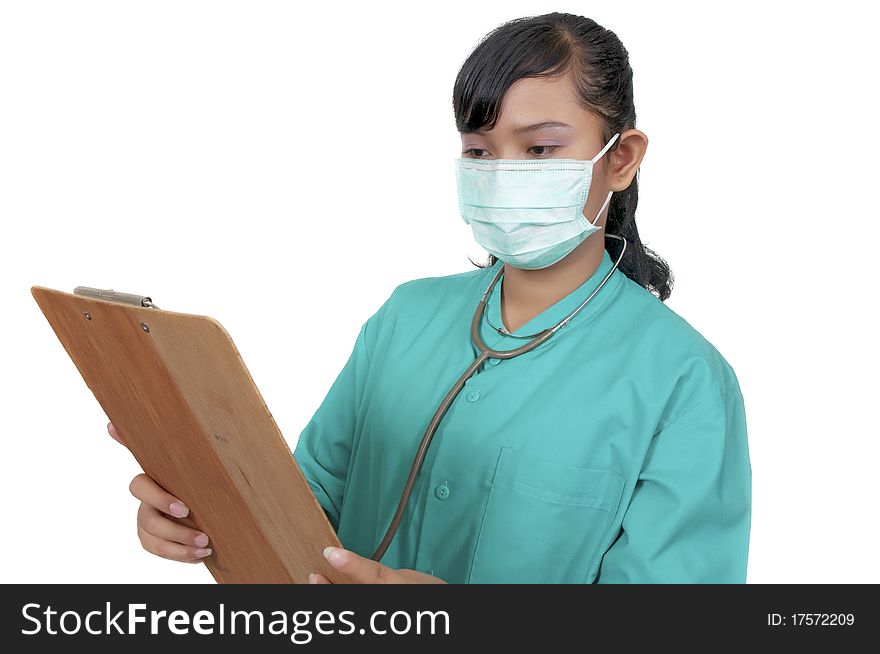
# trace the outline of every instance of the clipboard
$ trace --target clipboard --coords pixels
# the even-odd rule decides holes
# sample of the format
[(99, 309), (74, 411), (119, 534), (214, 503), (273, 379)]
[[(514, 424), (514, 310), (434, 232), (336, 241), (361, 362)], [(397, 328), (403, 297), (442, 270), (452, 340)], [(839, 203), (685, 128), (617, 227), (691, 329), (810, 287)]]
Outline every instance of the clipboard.
[(303, 474), (231, 338), (219, 322), (210, 317), (158, 309), (150, 297), (80, 286), (72, 293), (32, 285), (31, 293), (86, 383), (146, 474), (190, 507), (188, 516), (177, 520), (208, 535), (212, 553), (203, 560), (217, 583), (307, 583), (310, 572), (319, 572), (336, 584), (352, 581), (325, 561), (321, 551), (328, 545), (343, 546)]

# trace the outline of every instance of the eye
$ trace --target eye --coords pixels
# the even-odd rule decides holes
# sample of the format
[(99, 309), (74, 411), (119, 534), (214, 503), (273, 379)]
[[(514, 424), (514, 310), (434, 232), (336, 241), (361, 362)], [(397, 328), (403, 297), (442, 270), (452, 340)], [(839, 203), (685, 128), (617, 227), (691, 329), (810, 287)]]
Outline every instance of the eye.
[(542, 156), (550, 153), (550, 151), (556, 152), (554, 151), (562, 146), (540, 145), (537, 146), (531, 146), (533, 147), (528, 149), (531, 150), (538, 149), (542, 151), (534, 153), (538, 156)]
[[(532, 146), (528, 151), (540, 150), (532, 153), (539, 157), (543, 157), (554, 152), (562, 146), (556, 145), (539, 145), (537, 146)], [(486, 151), (485, 149), (475, 148), (471, 148), (462, 152), (462, 156), (470, 155), (473, 158), (484, 158)]]

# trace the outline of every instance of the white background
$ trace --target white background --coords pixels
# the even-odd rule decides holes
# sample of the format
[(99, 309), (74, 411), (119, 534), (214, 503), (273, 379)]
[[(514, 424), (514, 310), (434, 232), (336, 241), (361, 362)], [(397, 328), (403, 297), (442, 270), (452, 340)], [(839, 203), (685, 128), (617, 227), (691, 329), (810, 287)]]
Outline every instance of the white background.
[(557, 10), (587, 15), (616, 32), (632, 55), (639, 128), (650, 138), (640, 175), (639, 227), (644, 241), (668, 260), (677, 279), (668, 304), (707, 337), (735, 368), (744, 394), (754, 478), (749, 582), (880, 582), (878, 551), (876, 276), (878, 223), (876, 62), (879, 54), (868, 3), (740, 2), (723, 11), (715, 3), (503, 2), (383, 3), (213, 2), (0, 2), (0, 328), (2, 403), (0, 580), (22, 582), (211, 582), (207, 568), (165, 561), (140, 549), (128, 481), (140, 470), (131, 454), (106, 434), (107, 420), (30, 294), (32, 284), (67, 290), (80, 284), (150, 295), (162, 309), (212, 315), (229, 330), (291, 448), (346, 360), (361, 325), (402, 281), (475, 269), (467, 259), (486, 260), (458, 215), (453, 160), (460, 152), (451, 106), (452, 81), (479, 38), (504, 20)]

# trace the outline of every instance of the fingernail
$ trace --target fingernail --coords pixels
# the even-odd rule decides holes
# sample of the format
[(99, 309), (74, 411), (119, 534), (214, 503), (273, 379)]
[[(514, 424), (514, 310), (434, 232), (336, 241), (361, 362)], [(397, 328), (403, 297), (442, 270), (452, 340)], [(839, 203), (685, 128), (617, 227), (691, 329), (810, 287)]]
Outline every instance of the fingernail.
[(211, 554), (213, 549), (209, 548), (200, 548), (195, 551), (195, 555), (198, 557), (204, 557)]
[(336, 547), (328, 546), (323, 550), (323, 554), (330, 563), (335, 566), (343, 563), (345, 558), (344, 551), (341, 549)]
[(199, 534), (195, 539), (195, 544), (200, 547), (205, 547), (208, 543), (208, 539), (207, 535), (203, 534)]
[(183, 504), (179, 502), (173, 502), (169, 504), (169, 509), (172, 514), (177, 517), (184, 517), (188, 515), (189, 509)]
[(317, 578), (315, 574), (314, 573), (310, 573), (308, 579), (308, 583), (311, 584), (317, 584)]

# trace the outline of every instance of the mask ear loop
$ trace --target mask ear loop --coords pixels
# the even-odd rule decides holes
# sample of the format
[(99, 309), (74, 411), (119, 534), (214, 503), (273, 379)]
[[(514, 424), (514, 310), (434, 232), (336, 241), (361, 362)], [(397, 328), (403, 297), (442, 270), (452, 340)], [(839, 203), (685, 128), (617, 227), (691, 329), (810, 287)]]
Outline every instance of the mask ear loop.
[(619, 133), (616, 133), (600, 151), (591, 161), (591, 163), (595, 164), (595, 162), (603, 156), (617, 139), (619, 137)]
[[(616, 133), (591, 161), (592, 165), (605, 154), (618, 137), (620, 133)], [(593, 226), (602, 227), (596, 225), (596, 223), (609, 203), (613, 193), (613, 191), (609, 191), (605, 200), (602, 206), (594, 219), (590, 221)]]
[(601, 228), (604, 227), (596, 224), (599, 218), (602, 214), (606, 207), (608, 206), (613, 193), (613, 191), (609, 191), (603, 204), (593, 221), (590, 221), (592, 225)]

